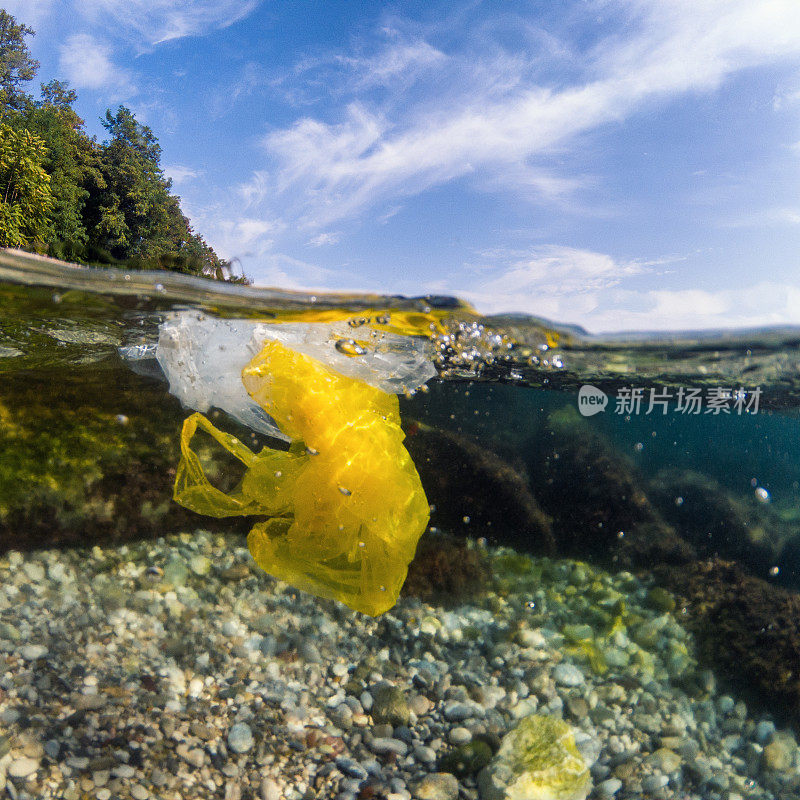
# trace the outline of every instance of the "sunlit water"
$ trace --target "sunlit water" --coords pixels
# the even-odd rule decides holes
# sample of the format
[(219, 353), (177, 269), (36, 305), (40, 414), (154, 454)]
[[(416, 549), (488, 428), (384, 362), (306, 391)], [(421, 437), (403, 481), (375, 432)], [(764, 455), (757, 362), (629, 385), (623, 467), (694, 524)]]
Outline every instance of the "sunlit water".
[[(497, 777), (509, 733), (526, 718), (562, 718), (570, 727), (585, 773), (571, 789), (576, 797), (799, 797), (800, 758), (792, 731), (800, 719), (800, 471), (797, 408), (800, 329), (604, 337), (521, 316), (482, 317), (452, 298), (310, 295), (228, 286), (171, 274), (79, 269), (14, 253), (0, 253), (0, 774), (10, 797), (438, 798), (518, 796)], [(259, 571), (246, 549), (247, 518), (216, 519), (191, 513), (172, 501), (184, 409), (172, 394), (153, 354), (162, 321), (180, 311), (239, 320), (320, 322), (332, 315), (353, 330), (332, 344), (356, 363), (362, 357), (359, 331), (375, 310), (402, 319), (436, 320), (417, 330), (436, 376), (399, 398), (406, 441), (433, 511), (399, 604), (377, 620), (291, 587)], [(242, 474), (232, 460), (206, 454), (211, 481), (228, 492)], [(214, 423), (259, 447), (276, 443), (212, 409)]]

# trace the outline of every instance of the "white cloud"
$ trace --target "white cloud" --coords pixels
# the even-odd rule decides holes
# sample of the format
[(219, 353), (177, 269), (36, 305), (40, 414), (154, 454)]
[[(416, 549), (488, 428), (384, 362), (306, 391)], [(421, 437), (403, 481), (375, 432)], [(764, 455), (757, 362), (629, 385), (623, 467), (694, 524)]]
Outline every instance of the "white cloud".
[(261, 0), (194, 0), (190, 3), (179, 0), (75, 0), (75, 8), (87, 19), (97, 23), (114, 25), (123, 36), (139, 38), (147, 44), (152, 45), (187, 36), (201, 35), (215, 29), (227, 27), (250, 14), (258, 5)]
[(340, 234), (337, 232), (324, 232), (312, 238), (308, 243), (310, 246), (317, 247), (336, 244), (340, 239)]
[(178, 165), (163, 166), (163, 171), (168, 178), (172, 180), (173, 185), (176, 187), (200, 176), (202, 172), (186, 166)]
[(753, 327), (784, 324), (800, 324), (800, 285), (763, 282), (742, 288), (711, 290), (687, 289), (631, 289), (631, 277), (652, 273), (657, 266), (675, 260), (665, 259), (655, 263), (621, 262), (608, 255), (591, 251), (558, 246), (548, 246), (537, 250), (529, 258), (513, 260), (490, 278), (481, 278), (466, 286), (445, 286), (440, 282), (427, 290), (454, 294), (467, 300), (483, 313), (525, 313), (563, 324), (577, 324), (594, 333), (639, 330), (666, 330)]
[(249, 217), (242, 217), (237, 219), (217, 218), (203, 218), (203, 229), (219, 254), (226, 259), (260, 257), (271, 250), (274, 242), (274, 236), (280, 229), (280, 224), (272, 220)]
[(76, 89), (110, 90), (109, 98), (116, 99), (131, 96), (137, 92), (133, 85), (131, 73), (113, 63), (111, 48), (87, 33), (80, 33), (69, 36), (60, 47), (60, 69), (66, 80)]
[[(610, 290), (617, 286), (626, 278), (652, 271), (653, 265), (636, 262), (619, 262), (608, 255), (588, 250), (554, 245), (539, 247), (527, 256), (494, 251), (483, 255), (495, 263), (493, 269), (478, 268), (478, 273), (488, 273), (490, 277), (480, 278), (471, 287), (455, 287), (454, 293), (473, 303), (482, 311), (494, 313), (517, 312), (533, 314), (562, 322), (585, 324), (586, 317), (597, 311), (608, 298)], [(496, 265), (498, 260), (507, 262), (499, 270)]]
[(332, 283), (337, 280), (337, 275), (332, 271), (282, 253), (268, 253), (260, 261), (256, 284), (263, 287), (273, 287), (283, 289), (311, 291), (330, 291), (326, 287), (330, 287)]
[(355, 81), (350, 81), (350, 90), (356, 90), (379, 86), (396, 86), (398, 79), (407, 84), (411, 82), (423, 71), (440, 64), (447, 59), (444, 53), (422, 40), (395, 43), (385, 48), (375, 55), (368, 57), (339, 56), (335, 59), (337, 63), (347, 66), (355, 75)]
[(18, 23), (27, 25), (37, 29), (40, 24), (47, 21), (52, 12), (53, 0), (4, 0), (2, 8), (14, 17)]
[(775, 207), (752, 211), (745, 216), (739, 216), (722, 222), (722, 227), (739, 228), (774, 226), (795, 226), (800, 225), (800, 207), (782, 206), (784, 207)]
[(551, 245), (536, 249), (529, 257), (516, 261), (501, 274), (486, 283), (483, 287), (494, 295), (503, 290), (511, 296), (527, 293), (535, 294), (545, 291), (555, 295), (571, 295), (604, 289), (618, 285), (625, 277), (642, 273), (650, 267), (636, 262), (618, 263), (611, 256), (583, 249)]
[[(647, 104), (686, 93), (711, 90), (736, 71), (789, 57), (800, 58), (800, 21), (795, 0), (621, 0), (602, 4), (625, 16), (624, 33), (607, 38), (589, 53), (583, 81), (555, 87), (538, 83), (530, 76), (523, 61), (502, 55), (472, 64), (469, 59), (437, 58), (432, 47), (428, 67), (443, 69), (440, 82), (433, 82), (416, 102), (378, 105), (364, 101), (350, 103), (337, 123), (306, 117), (265, 137), (264, 147), (270, 161), (247, 190), (255, 203), (272, 198), (302, 226), (323, 227), (462, 176), (477, 175), (528, 174), (528, 184), (556, 194), (569, 190), (571, 179), (537, 170), (536, 161), (572, 145), (577, 136), (629, 117)], [(394, 56), (384, 55), (385, 68), (372, 70), (387, 81), (398, 79), (409, 66), (408, 44), (400, 43)]]

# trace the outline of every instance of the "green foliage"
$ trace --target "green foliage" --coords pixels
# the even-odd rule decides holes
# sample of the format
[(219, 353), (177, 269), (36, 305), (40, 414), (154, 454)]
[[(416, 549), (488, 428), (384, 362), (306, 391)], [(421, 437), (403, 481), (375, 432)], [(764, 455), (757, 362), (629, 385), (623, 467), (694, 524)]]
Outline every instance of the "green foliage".
[(20, 88), (20, 84), (32, 80), (38, 71), (39, 63), (31, 57), (25, 39), (26, 35), (33, 35), (34, 31), (30, 27), (17, 23), (13, 16), (0, 8), (0, 104), (12, 108), (22, 108), (29, 99)]
[(16, 131), (7, 124), (0, 124), (0, 246), (19, 247), (47, 241), (52, 232), (49, 215), (53, 202), (50, 186), (50, 177), (42, 166), (47, 153), (43, 140), (26, 130)]
[(111, 137), (101, 148), (98, 164), (102, 179), (95, 193), (89, 199), (90, 236), (94, 245), (132, 268), (164, 268), (192, 274), (208, 274), (222, 279), (227, 267), (201, 237), (194, 233), (188, 220), (181, 211), (178, 198), (170, 193), (171, 183), (166, 179), (160, 166), (161, 149), (151, 129), (137, 122), (131, 111), (121, 105), (116, 114), (107, 113), (104, 125)]
[(63, 258), (80, 259), (89, 240), (83, 217), (90, 187), (97, 187), (102, 181), (98, 165), (99, 148), (84, 132), (84, 122), (71, 107), (77, 97), (64, 83), (53, 81), (42, 85), (42, 99), (31, 105), (26, 113), (20, 118), (19, 123), (43, 139), (48, 150), (43, 166), (50, 176), (53, 201), (50, 217), (53, 233), (49, 246), (50, 253)]
[(42, 84), (40, 101), (24, 93), (21, 85), (33, 79), (40, 65), (31, 58), (24, 38), (35, 32), (0, 9), (0, 110), (2, 159), (0, 173), (0, 246), (34, 247), (57, 257), (85, 263), (122, 265), (132, 269), (166, 269), (246, 283), (245, 278), (232, 279), (230, 267), (193, 229), (160, 166), (161, 148), (151, 128), (139, 123), (131, 111), (122, 105), (114, 115), (108, 110), (104, 124), (110, 138), (101, 144), (86, 134), (83, 121), (73, 108), (77, 95), (62, 81)]

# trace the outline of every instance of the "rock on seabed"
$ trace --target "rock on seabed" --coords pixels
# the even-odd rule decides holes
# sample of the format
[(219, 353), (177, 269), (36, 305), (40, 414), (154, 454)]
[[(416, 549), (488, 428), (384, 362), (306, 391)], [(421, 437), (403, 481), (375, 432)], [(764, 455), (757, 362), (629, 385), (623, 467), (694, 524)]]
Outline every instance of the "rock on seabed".
[(585, 800), (592, 786), (588, 766), (577, 748), (572, 728), (560, 718), (544, 715), (531, 715), (522, 719), (517, 726), (504, 737), (500, 749), (491, 764), (480, 773), (479, 784), (482, 800)]

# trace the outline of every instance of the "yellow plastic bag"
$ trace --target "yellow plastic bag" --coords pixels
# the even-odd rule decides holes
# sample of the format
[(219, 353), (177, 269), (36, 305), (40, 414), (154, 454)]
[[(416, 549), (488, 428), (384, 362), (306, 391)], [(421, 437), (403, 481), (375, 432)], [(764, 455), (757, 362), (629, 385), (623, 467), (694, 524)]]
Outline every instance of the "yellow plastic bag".
[[(298, 588), (341, 601), (353, 609), (376, 616), (395, 604), (420, 537), (429, 520), (429, 508), (419, 477), (403, 442), (397, 397), (331, 370), (320, 362), (270, 341), (241, 373), (246, 390), (294, 442), (288, 453), (265, 448), (258, 455), (234, 437), (218, 430), (201, 414), (192, 414), (184, 423), (181, 439), (182, 457), (176, 478), (174, 500), (197, 512), (213, 516), (264, 515), (272, 518), (254, 525), (247, 542), (255, 561), (268, 572)], [(247, 467), (243, 479), (229, 495), (211, 486), (190, 443), (199, 426)]]

